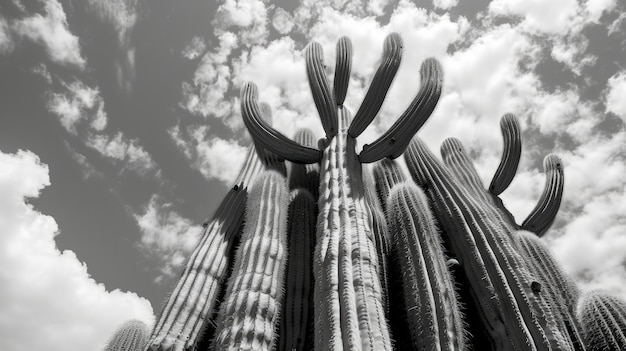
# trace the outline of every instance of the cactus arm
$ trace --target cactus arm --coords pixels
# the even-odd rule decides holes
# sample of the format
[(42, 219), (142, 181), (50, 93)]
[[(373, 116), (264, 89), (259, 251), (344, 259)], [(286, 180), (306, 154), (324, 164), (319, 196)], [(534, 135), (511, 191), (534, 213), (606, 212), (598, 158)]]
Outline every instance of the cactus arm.
[(241, 109), (244, 122), (253, 139), (256, 144), (282, 158), (297, 163), (315, 163), (319, 161), (321, 155), (319, 151), (313, 148), (305, 147), (291, 140), (273, 128), (263, 120), (263, 116), (259, 107), (258, 101), (258, 90), (255, 84), (248, 82), (242, 87), (241, 94)]
[(492, 179), (489, 190), (493, 195), (498, 196), (510, 185), (517, 171), (522, 151), (521, 135), (519, 122), (516, 116), (510, 113), (506, 113), (501, 119), (500, 123), (504, 146), (502, 157), (498, 167)]
[[(301, 188), (307, 189), (316, 200), (319, 192), (319, 163), (305, 164), (307, 165), (293, 163), (290, 165), (289, 180), (289, 184), (290, 190)], [(300, 144), (307, 147), (313, 147), (317, 142), (313, 133), (311, 130), (302, 128), (296, 131), (293, 140)]]
[(352, 44), (349, 38), (344, 36), (338, 40), (336, 48), (337, 53), (333, 91), (336, 105), (339, 106), (343, 105), (346, 96), (350, 78), (352, 59)]
[(158, 318), (145, 349), (152, 351), (158, 350), (181, 351), (191, 347), (197, 342), (203, 323), (212, 318), (217, 309), (216, 302), (217, 298), (226, 276), (233, 243), (237, 238), (241, 228), (247, 195), (247, 189), (263, 166), (256, 154), (254, 147), (250, 145), (245, 161), (233, 187), (229, 191), (216, 211), (212, 220), (207, 223), (205, 231), (197, 246), (192, 253), (186, 265), (181, 277)]
[(437, 228), (426, 197), (421, 189), (410, 183), (400, 183), (393, 187), (387, 200), (387, 216), (393, 238), (394, 250), (404, 270), (402, 280), (408, 321), (412, 333), (413, 349), (420, 350), (464, 350), (465, 346), (462, 319), (453, 285), (452, 278), (448, 270)]
[[(564, 343), (563, 337), (555, 327), (555, 322), (541, 295), (531, 289), (535, 278), (528, 269), (517, 252), (509, 233), (483, 208), (483, 204), (473, 199), (453, 181), (453, 177), (438, 162), (422, 142), (416, 138), (411, 144), (405, 158), (411, 174), (418, 184), (426, 184), (432, 193), (432, 201), (437, 202), (439, 208), (444, 208), (447, 212), (438, 216), (448, 233), (455, 233), (448, 236), (452, 251), (456, 254), (469, 277), (473, 287), (482, 298), (478, 303), (485, 309), (486, 325), (497, 325), (500, 319), (506, 334), (500, 334), (497, 329), (490, 331), (494, 339), (507, 337), (516, 349), (526, 349), (530, 346), (532, 350), (569, 349)], [(483, 291), (485, 283), (477, 273), (486, 272), (491, 282), (495, 296)], [(458, 224), (450, 226), (450, 222), (460, 221)], [(458, 232), (458, 228), (466, 227), (464, 231)], [(495, 299), (486, 301), (490, 297)]]
[(538, 203), (522, 224), (521, 228), (535, 233), (540, 237), (544, 235), (553, 223), (558, 211), (562, 199), (564, 184), (564, 179), (563, 164), (560, 158), (554, 154), (549, 154), (544, 159), (544, 168), (546, 176), (546, 183), (542, 194)]
[(143, 350), (144, 346), (146, 345), (149, 334), (149, 330), (147, 326), (144, 322), (137, 320), (129, 320), (122, 324), (115, 332), (105, 347), (104, 351), (138, 351)]
[(305, 49), (305, 56), (307, 75), (313, 98), (321, 120), (323, 128), (326, 134), (326, 138), (331, 139), (337, 132), (337, 105), (335, 101), (329, 85), (325, 70), (325, 66), (323, 60), (323, 53), (322, 46), (316, 42), (310, 42)]
[(600, 290), (594, 290), (583, 295), (578, 309), (578, 315), (583, 328), (587, 347), (592, 351), (608, 350), (612, 351), (622, 350), (626, 350), (626, 301), (608, 292)]
[(396, 158), (400, 156), (405, 150), (411, 139), (432, 113), (438, 101), (442, 91), (443, 81), (443, 72), (440, 63), (432, 57), (423, 62), (420, 70), (421, 84), (419, 91), (407, 109), (392, 126), (388, 131), (371, 144), (364, 146), (359, 156), (360, 163), (369, 163), (377, 161), (385, 157)]
[(242, 234), (241, 243), (237, 251), (232, 276), (229, 282), (225, 300), (222, 304), (214, 344), (215, 350), (271, 350), (276, 341), (275, 330), (278, 324), (283, 291), (283, 281), (287, 257), (287, 218), (288, 192), (285, 177), (279, 173), (265, 170), (259, 177), (252, 188), (246, 216), (246, 223)]
[(401, 62), (403, 46), (401, 36), (397, 33), (390, 33), (385, 40), (380, 66), (375, 74), (367, 93), (348, 130), (348, 135), (354, 138), (358, 137), (367, 127), (377, 115), (382, 105)]
[(387, 198), (391, 189), (397, 184), (406, 181), (407, 178), (402, 169), (395, 160), (388, 159), (384, 159), (374, 164), (372, 171), (375, 181), (375, 187), (378, 198), (382, 206), (382, 211), (386, 211)]

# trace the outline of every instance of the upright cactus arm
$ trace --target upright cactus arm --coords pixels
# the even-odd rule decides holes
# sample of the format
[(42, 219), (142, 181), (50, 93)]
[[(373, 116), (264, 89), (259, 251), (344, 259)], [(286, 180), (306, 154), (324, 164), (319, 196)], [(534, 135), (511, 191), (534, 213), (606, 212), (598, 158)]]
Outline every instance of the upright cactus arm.
[(492, 179), (489, 190), (493, 195), (498, 196), (510, 185), (517, 171), (521, 155), (522, 149), (521, 135), (519, 122), (516, 116), (510, 113), (506, 113), (501, 119), (500, 124), (504, 145), (501, 161)]
[(246, 215), (246, 223), (242, 234), (241, 243), (238, 248), (232, 274), (220, 313), (214, 343), (214, 350), (271, 350), (277, 341), (275, 330), (278, 324), (284, 287), (284, 276), (287, 258), (287, 222), (288, 192), (285, 176), (273, 171), (266, 171), (259, 176), (252, 189)]
[(544, 235), (553, 223), (561, 203), (564, 185), (564, 179), (563, 164), (560, 158), (554, 154), (545, 156), (543, 164), (546, 176), (546, 183), (542, 194), (538, 203), (522, 224), (521, 228), (535, 233), (540, 237)]
[(410, 145), (405, 157), (410, 172), (417, 183), (428, 187), (430, 198), (435, 204), (438, 218), (446, 230), (449, 245), (466, 273), (479, 301), (485, 324), (496, 343), (503, 347), (510, 343), (514, 349), (533, 350), (570, 349), (555, 325), (554, 319), (541, 295), (532, 287), (537, 287), (536, 280), (518, 253), (507, 229), (489, 215), (493, 212), (484, 210), (484, 204), (468, 196), (449, 173), (434, 157), (419, 138), (415, 138)]
[(443, 71), (439, 62), (433, 58), (429, 58), (423, 62), (420, 70), (421, 84), (419, 91), (407, 109), (392, 126), (388, 131), (371, 144), (364, 146), (359, 156), (360, 163), (369, 163), (377, 161), (385, 157), (396, 158), (402, 154), (415, 134), (426, 121), (433, 111), (438, 101), (442, 91), (443, 81)]
[(440, 150), (443, 161), (450, 171), (467, 190), (471, 192), (473, 196), (477, 197), (483, 201), (490, 202), (481, 179), (463, 145), (457, 138), (449, 137), (443, 141)]
[(598, 290), (587, 292), (582, 296), (578, 310), (578, 316), (583, 328), (588, 349), (591, 351), (611, 351), (626, 350), (626, 300), (606, 291)]
[(375, 182), (375, 187), (378, 198), (382, 206), (383, 211), (386, 212), (387, 199), (390, 192), (394, 186), (407, 180), (407, 178), (403, 170), (395, 160), (388, 159), (384, 159), (374, 164), (372, 171)]
[(129, 320), (119, 327), (113, 335), (104, 350), (105, 351), (141, 351), (146, 345), (149, 333), (149, 330), (147, 326), (144, 322), (137, 320)]
[[(290, 168), (289, 177), (289, 184), (290, 190), (301, 188), (308, 190), (317, 200), (319, 189), (319, 163), (305, 164), (300, 164), (292, 163)], [(315, 137), (312, 131), (305, 128), (297, 130), (294, 136), (294, 141), (301, 145), (308, 147), (313, 147), (316, 143)]]
[(339, 106), (343, 105), (346, 96), (349, 83), (352, 63), (352, 43), (348, 37), (343, 36), (338, 41), (336, 47), (336, 62), (334, 82), (334, 87), (333, 91), (336, 105)]
[(279, 329), (278, 351), (304, 350), (308, 339), (310, 315), (313, 289), (312, 284), (312, 255), (314, 246), (316, 202), (312, 195), (305, 189), (292, 190), (288, 216), (288, 243), (289, 257), (287, 268), (283, 309)]
[(293, 141), (277, 131), (264, 121), (258, 102), (258, 90), (255, 84), (248, 82), (242, 87), (241, 94), (241, 109), (244, 122), (255, 143), (282, 158), (297, 163), (314, 163), (319, 161), (321, 157), (319, 150), (312, 148), (303, 146)]
[(451, 275), (448, 270), (435, 220), (430, 210), (428, 200), (421, 189), (413, 184), (400, 183), (392, 188), (387, 201), (387, 218), (393, 238), (393, 250), (404, 272), (402, 279), (408, 321), (412, 334), (413, 350), (465, 350), (464, 332), (461, 313), (458, 304)]
[(310, 42), (305, 49), (305, 57), (307, 74), (314, 101), (320, 117), (322, 125), (328, 139), (332, 138), (337, 132), (337, 105), (335, 101), (329, 85), (325, 70), (325, 66), (323, 60), (323, 50), (321, 45), (316, 42)]
[(257, 156), (254, 147), (250, 146), (244, 164), (233, 186), (226, 195), (214, 215), (212, 220), (206, 223), (206, 228), (200, 241), (192, 253), (186, 265), (182, 275), (160, 314), (150, 336), (146, 349), (150, 351), (181, 351), (191, 348), (198, 340), (203, 324), (212, 319), (217, 307), (217, 299), (226, 277), (233, 244), (237, 238), (242, 226), (248, 187), (262, 169), (263, 165)]
[(380, 65), (374, 77), (366, 95), (348, 130), (348, 135), (354, 138), (358, 137), (367, 127), (377, 115), (382, 105), (401, 62), (403, 46), (401, 36), (397, 33), (392, 33), (387, 36), (384, 43), (383, 52)]

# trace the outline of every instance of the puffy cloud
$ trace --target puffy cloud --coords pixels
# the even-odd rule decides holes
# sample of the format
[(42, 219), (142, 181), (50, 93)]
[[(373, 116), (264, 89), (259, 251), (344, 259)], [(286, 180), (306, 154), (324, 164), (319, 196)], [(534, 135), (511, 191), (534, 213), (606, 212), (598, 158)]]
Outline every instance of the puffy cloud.
[(188, 159), (192, 160), (194, 166), (206, 179), (216, 179), (230, 185), (235, 179), (243, 162), (247, 149), (235, 140), (228, 140), (215, 136), (209, 135), (209, 128), (205, 126), (187, 129), (185, 133), (177, 126), (168, 131), (170, 136), (174, 142), (183, 152)]
[(117, 132), (114, 136), (110, 136), (102, 134), (89, 134), (85, 144), (96, 150), (105, 157), (118, 162), (123, 161), (125, 166), (138, 172), (143, 174), (157, 167), (149, 153), (145, 151), (139, 143), (137, 139), (127, 139), (121, 132)]
[(194, 36), (191, 40), (185, 47), (182, 54), (184, 57), (190, 60), (194, 60), (202, 55), (206, 50), (206, 44), (203, 38), (196, 36)]
[(19, 20), (12, 26), (16, 33), (44, 45), (52, 61), (64, 65), (69, 65), (84, 68), (85, 64), (85, 60), (82, 56), (80, 50), (80, 46), (78, 37), (71, 33), (68, 27), (66, 15), (61, 4), (56, 0), (46, 0), (44, 7), (44, 14), (38, 14)]
[[(140, 319), (150, 324), (154, 318), (151, 303), (133, 293), (117, 290), (109, 291), (90, 277), (84, 264), (71, 250), (58, 251), (54, 237), (60, 233), (55, 219), (39, 212), (24, 199), (39, 196), (41, 189), (50, 184), (47, 166), (40, 163), (37, 156), (27, 151), (20, 151), (15, 154), (0, 153), (0, 216), (1, 231), (0, 242), (0, 301), (3, 316), (0, 320), (0, 350), (97, 350), (103, 347), (108, 337), (120, 324), (129, 319)], [(71, 342), (62, 342), (58, 340), (71, 340)]]
[(458, 0), (433, 0), (433, 5), (437, 8), (445, 9), (449, 9), (454, 7), (458, 4)]
[(6, 19), (2, 16), (0, 16), (0, 54), (5, 54), (10, 52), (14, 49), (14, 44), (13, 39), (11, 33), (11, 29)]
[(156, 279), (157, 283), (168, 277), (173, 277), (183, 265), (187, 256), (194, 248), (201, 234), (201, 226), (193, 224), (191, 220), (184, 218), (176, 212), (171, 210), (171, 203), (161, 203), (161, 201), (157, 196), (153, 196), (147, 205), (143, 214), (135, 214), (134, 217), (142, 233), (139, 246), (151, 256), (157, 257), (162, 261), (162, 265), (159, 269), (161, 273)]
[(272, 24), (273, 28), (281, 34), (288, 34), (292, 29), (294, 25), (294, 20), (292, 15), (280, 7), (276, 7), (272, 20)]
[(248, 46), (265, 43), (268, 35), (268, 19), (267, 8), (262, 0), (225, 0), (218, 8), (215, 16), (214, 25), (216, 29), (216, 34), (224, 33), (229, 30), (238, 30), (239, 36), (240, 44)]
[(100, 131), (106, 127), (107, 123), (107, 117), (104, 111), (104, 102), (100, 95), (98, 88), (92, 88), (79, 81), (75, 81), (70, 84), (65, 86), (66, 90), (64, 93), (52, 93), (48, 103), (48, 107), (49, 111), (57, 115), (61, 123), (67, 131), (73, 134), (77, 134), (77, 128), (80, 122), (85, 119), (91, 121), (91, 128)]
[(608, 91), (606, 97), (606, 108), (607, 112), (611, 112), (619, 116), (626, 122), (626, 103), (625, 99), (626, 95), (626, 71), (622, 71), (609, 78), (608, 83)]

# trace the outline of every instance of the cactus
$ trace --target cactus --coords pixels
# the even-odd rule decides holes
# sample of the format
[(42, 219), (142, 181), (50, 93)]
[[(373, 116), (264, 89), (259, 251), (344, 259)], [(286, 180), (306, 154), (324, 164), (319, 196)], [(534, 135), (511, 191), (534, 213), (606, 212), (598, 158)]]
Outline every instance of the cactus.
[(522, 225), (522, 229), (530, 231), (535, 233), (539, 236), (543, 236), (552, 224), (560, 206), (563, 192), (564, 182), (563, 163), (557, 155), (551, 154), (544, 158), (543, 164), (546, 176), (546, 181), (544, 190), (538, 203), (525, 220)]
[(144, 322), (137, 320), (129, 320), (122, 324), (115, 332), (105, 347), (104, 351), (139, 351), (143, 349), (147, 341), (149, 330), (147, 326)]
[(287, 254), (287, 219), (288, 191), (285, 177), (276, 171), (264, 171), (258, 178), (252, 188), (247, 209), (245, 224), (241, 239), (241, 243), (237, 250), (232, 276), (229, 282), (224, 302), (221, 306), (214, 343), (214, 350), (271, 350), (276, 342), (275, 330), (278, 325), (282, 295), (284, 288), (284, 277)]
[(400, 264), (404, 271), (402, 275), (406, 313), (415, 350), (465, 350), (462, 320), (451, 276), (448, 270), (435, 220), (431, 213), (426, 196), (417, 186), (407, 183), (400, 183), (392, 188), (387, 201), (387, 217), (394, 244), (392, 251), (397, 255)]
[(504, 148), (501, 161), (492, 179), (489, 190), (493, 195), (498, 196), (509, 186), (515, 175), (519, 164), (522, 148), (520, 127), (516, 116), (510, 113), (506, 113), (501, 119), (500, 123), (504, 144)]
[(378, 198), (382, 206), (383, 211), (386, 211), (387, 199), (391, 189), (397, 184), (406, 181), (407, 177), (402, 169), (396, 161), (389, 159), (383, 159), (375, 164), (372, 170), (375, 180), (375, 186)]
[(617, 351), (626, 349), (626, 301), (609, 292), (600, 290), (595, 290), (587, 293), (582, 296), (578, 310), (578, 317), (582, 325), (588, 349), (592, 351)]

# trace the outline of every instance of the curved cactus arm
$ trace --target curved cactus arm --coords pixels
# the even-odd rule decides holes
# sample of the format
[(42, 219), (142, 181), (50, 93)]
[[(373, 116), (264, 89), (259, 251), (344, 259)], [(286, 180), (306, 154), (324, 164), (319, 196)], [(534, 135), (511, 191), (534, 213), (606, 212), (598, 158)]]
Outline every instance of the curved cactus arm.
[[(259, 158), (265, 167), (270, 170), (274, 170), (281, 173), (281, 174), (286, 175), (286, 171), (287, 172), (285, 163), (283, 162), (284, 158), (278, 156), (271, 152), (267, 150), (259, 144), (255, 143), (255, 149)], [(271, 127), (273, 118), (271, 108), (269, 104), (262, 102), (259, 106), (263, 120)]]
[(337, 105), (335, 101), (329, 85), (325, 70), (325, 66), (323, 60), (323, 50), (321, 45), (316, 42), (312, 42), (307, 45), (305, 51), (306, 71), (314, 101), (320, 117), (322, 125), (328, 139), (332, 138), (336, 134), (338, 129), (337, 110)]
[(316, 202), (312, 195), (305, 189), (298, 189), (291, 192), (291, 200), (288, 211), (288, 243), (289, 257), (287, 268), (283, 309), (279, 329), (278, 351), (304, 350), (308, 339), (310, 316), (313, 289), (312, 284), (312, 255), (314, 246)]
[(434, 203), (437, 216), (446, 231), (449, 246), (461, 264), (476, 294), (486, 328), (501, 348), (508, 344), (515, 349), (532, 350), (570, 349), (563, 337), (555, 326), (555, 321), (544, 299), (533, 287), (537, 285), (536, 279), (519, 254), (508, 230), (497, 221), (493, 219), (492, 212), (484, 210), (484, 203), (477, 201), (468, 195), (418, 138), (414, 138), (405, 154), (405, 158), (410, 172), (416, 182), (428, 187), (429, 196)]
[(583, 328), (587, 346), (590, 351), (610, 350), (608, 351), (626, 350), (626, 300), (606, 291), (596, 290), (584, 294), (581, 298), (578, 311), (578, 316)]
[(541, 290), (543, 295), (547, 300), (563, 335), (568, 337), (575, 351), (584, 351), (585, 348), (582, 336), (581, 327), (576, 317), (576, 310), (578, 299), (579, 291), (574, 280), (563, 269), (552, 254), (550, 249), (544, 241), (533, 233), (521, 230), (515, 232), (514, 236), (516, 240), (520, 254), (525, 258), (540, 280), (543, 282)]
[(522, 149), (521, 135), (519, 122), (516, 116), (508, 112), (501, 118), (500, 125), (503, 138), (504, 146), (501, 160), (489, 187), (489, 191), (496, 196), (500, 195), (511, 183), (517, 171), (520, 160)]
[(543, 164), (546, 176), (546, 183), (542, 194), (538, 203), (522, 224), (521, 228), (535, 233), (540, 237), (544, 235), (553, 223), (558, 212), (562, 199), (564, 184), (564, 179), (563, 164), (560, 158), (554, 154), (549, 154), (544, 159)]
[(398, 33), (390, 33), (385, 40), (380, 66), (375, 74), (367, 93), (348, 130), (348, 135), (354, 138), (358, 137), (367, 127), (377, 115), (382, 105), (401, 62), (403, 45), (401, 37)]
[(338, 40), (336, 48), (336, 62), (333, 91), (336, 105), (338, 106), (343, 105), (346, 96), (349, 83), (352, 63), (352, 44), (349, 38), (344, 36)]
[[(290, 190), (301, 188), (308, 190), (317, 200), (319, 189), (319, 163), (313, 163), (311, 164), (291, 164), (289, 171), (289, 184)], [(302, 129), (297, 130), (293, 138), (295, 142), (307, 147), (312, 147), (318, 143), (313, 133), (310, 129), (302, 128)]]
[(429, 206), (429, 202), (422, 190), (413, 184), (404, 182), (393, 187), (387, 200), (387, 217), (393, 239), (393, 250), (405, 272), (402, 276), (407, 318), (412, 334), (413, 350), (465, 350), (463, 322), (451, 275), (448, 269), (436, 223)]
[(396, 158), (402, 154), (415, 134), (430, 116), (436, 106), (442, 91), (443, 81), (443, 71), (439, 62), (433, 58), (429, 58), (423, 62), (420, 70), (421, 84), (419, 91), (407, 109), (392, 126), (390, 129), (370, 145), (364, 146), (359, 156), (359, 160), (363, 163), (368, 163), (377, 161), (385, 157)]
[(287, 210), (289, 198), (285, 177), (275, 171), (266, 171), (260, 174), (251, 191), (245, 225), (237, 252), (232, 274), (218, 320), (213, 350), (272, 350), (277, 340), (276, 331), (280, 315), (282, 296), (284, 289), (284, 277), (287, 258)]
[(255, 84), (248, 82), (242, 87), (241, 94), (241, 109), (244, 122), (255, 143), (266, 149), (281, 158), (297, 163), (314, 163), (319, 162), (321, 155), (320, 151), (313, 148), (305, 147), (293, 141), (277, 131), (264, 121), (262, 113), (258, 103), (258, 90)]
[(387, 198), (391, 189), (396, 184), (406, 181), (407, 179), (403, 169), (400, 166), (395, 160), (388, 159), (384, 159), (374, 164), (372, 171), (375, 182), (375, 187), (378, 198), (382, 206), (383, 212), (386, 212)]
[(104, 351), (142, 351), (146, 344), (149, 334), (149, 330), (147, 326), (144, 322), (137, 320), (129, 320), (122, 324), (115, 332), (105, 347)]
[(198, 244), (192, 253), (186, 265), (182, 275), (160, 314), (150, 336), (146, 349), (150, 351), (165, 350), (170, 351), (181, 351), (192, 348), (198, 341), (203, 324), (212, 319), (217, 309), (217, 300), (227, 274), (233, 244), (238, 237), (242, 226), (249, 185), (253, 182), (257, 175), (264, 167), (256, 154), (254, 147), (250, 146), (243, 166), (233, 186), (226, 195), (211, 220), (205, 224), (206, 229)]

